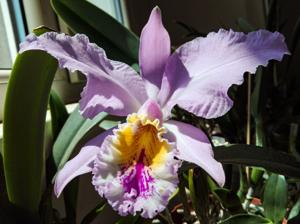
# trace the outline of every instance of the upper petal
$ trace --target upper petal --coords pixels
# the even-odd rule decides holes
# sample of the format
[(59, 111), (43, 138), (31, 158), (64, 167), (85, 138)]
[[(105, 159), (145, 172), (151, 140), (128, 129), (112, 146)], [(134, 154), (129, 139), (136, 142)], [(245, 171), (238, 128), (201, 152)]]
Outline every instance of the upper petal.
[[(261, 30), (247, 34), (239, 32), (227, 31), (222, 29), (217, 33), (211, 33), (205, 38), (200, 37), (181, 46), (176, 52), (187, 70), (191, 79), (184, 88), (176, 89), (167, 104), (168, 111), (176, 104), (198, 116), (206, 118), (215, 118), (223, 115), (231, 108), (233, 103), (226, 93), (232, 84), (242, 84), (243, 80), (243, 74), (246, 72), (254, 73), (259, 65), (266, 66), (270, 59), (281, 60), (284, 54), (289, 54), (283, 35), (277, 32), (273, 33), (265, 30)], [(174, 73), (175, 77), (181, 74)]]
[(163, 76), (162, 81), (161, 88), (158, 95), (158, 101), (161, 106), (163, 106), (167, 103), (169, 99), (176, 90), (180, 90), (181, 88), (185, 88), (191, 79), (189, 75), (189, 73), (182, 62), (178, 54), (179, 53), (174, 52), (169, 58), (166, 65), (165, 72)]
[(204, 132), (199, 129), (188, 124), (176, 121), (168, 121), (163, 124), (173, 135), (167, 138), (171, 141), (175, 141), (179, 154), (178, 158), (185, 161), (191, 162), (199, 166), (205, 170), (220, 186), (223, 186), (225, 182), (225, 176), (223, 168), (221, 164), (214, 159), (213, 154), (212, 147), (207, 137)]
[(87, 143), (81, 150), (77, 156), (76, 156), (65, 164), (63, 168), (59, 171), (55, 179), (54, 191), (57, 197), (60, 195), (66, 185), (77, 176), (87, 173), (92, 171), (96, 154), (99, 153), (100, 147), (101, 146), (103, 141), (106, 136), (112, 133), (112, 132), (113, 131), (109, 130), (102, 133)]
[(140, 39), (139, 60), (140, 65), (141, 73), (144, 79), (148, 80), (147, 89), (150, 96), (156, 95), (161, 85), (162, 76), (164, 71), (167, 60), (170, 54), (170, 38), (168, 33), (164, 27), (162, 23), (161, 12), (159, 8), (155, 7), (152, 11), (148, 21), (142, 31)]
[(29, 50), (41, 50), (45, 51), (57, 59), (61, 68), (67, 68), (70, 72), (77, 70), (81, 72), (87, 76), (87, 85), (82, 94), (82, 99), (80, 103), (80, 109), (85, 117), (92, 118), (100, 112), (104, 111), (116, 115), (124, 116), (131, 112), (137, 111), (139, 107), (147, 98), (143, 80), (135, 71), (126, 64), (108, 59), (103, 49), (94, 44), (89, 42), (88, 38), (82, 34), (77, 34), (73, 37), (64, 34), (60, 34), (53, 32), (49, 32), (39, 36), (31, 35), (27, 36), (26, 41), (20, 45), (20, 53)]

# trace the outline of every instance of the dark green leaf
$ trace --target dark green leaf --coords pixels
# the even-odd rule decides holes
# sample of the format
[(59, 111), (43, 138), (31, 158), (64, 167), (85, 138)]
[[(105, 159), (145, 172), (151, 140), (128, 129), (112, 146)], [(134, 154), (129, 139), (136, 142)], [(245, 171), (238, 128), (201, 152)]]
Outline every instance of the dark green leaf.
[(42, 196), (42, 197), (39, 208), (39, 213), (41, 221), (41, 223), (46, 224), (53, 224), (53, 213), (52, 202), (53, 186), (51, 185), (49, 185), (44, 192)]
[[(66, 121), (57, 138), (52, 149), (52, 155), (51, 159), (53, 159), (54, 167), (54, 175), (57, 170), (62, 158), (64, 157), (67, 151), (71, 151), (68, 156), (70, 156), (75, 147), (78, 142), (78, 139), (74, 139), (78, 130), (84, 122), (84, 120), (78, 111), (78, 108), (76, 108)], [(66, 218), (69, 223), (74, 223), (76, 218), (77, 192), (78, 194), (78, 180), (76, 179), (66, 186), (63, 193), (66, 213)], [(72, 144), (75, 140), (76, 142)], [(67, 156), (66, 160), (69, 158)]]
[(42, 182), (42, 178), (44, 174), (44, 149), (43, 151), (44, 138), (45, 120), (48, 101), (51, 85), (58, 65), (56, 60), (44, 52), (40, 51), (28, 51), (17, 56), (11, 73), (6, 96), (4, 112), (3, 131), (3, 150), (4, 166), (7, 188), (9, 199), (12, 203), (22, 208), (33, 212), (37, 212), (41, 198)]
[(278, 23), (277, 25), (278, 18), (276, 17), (280, 16), (278, 14), (278, 6), (279, 8), (278, 0), (271, 0), (269, 5), (268, 12), (266, 28), (267, 30), (274, 31), (276, 30)]
[(183, 206), (184, 214), (184, 221), (187, 221), (189, 224), (193, 219), (191, 212), (187, 195), (186, 191), (185, 182), (186, 182), (183, 174), (181, 172), (179, 175), (179, 185), (178, 183), (179, 191), (179, 198)]
[(56, 31), (52, 29), (43, 25), (38, 27), (37, 27), (33, 29), (33, 33), (37, 36), (41, 35), (47, 32), (49, 32)]
[[(56, 139), (59, 133), (62, 128), (68, 117), (68, 113), (65, 106), (53, 89), (52, 91), (51, 89), (49, 101), (49, 105), (51, 114), (52, 135), (54, 140)], [(66, 189), (65, 187), (64, 195), (67, 219), (70, 224), (75, 222), (70, 221), (70, 216), (72, 219), (76, 219), (76, 206), (71, 205), (76, 204), (77, 192), (77, 184), (74, 188), (74, 182), (72, 182)], [(52, 179), (55, 174), (57, 170), (54, 161), (52, 153), (47, 159), (46, 174), (47, 185), (51, 190), (49, 198), (45, 198), (46, 205), (51, 204), (48, 206), (44, 206), (47, 214), (52, 213), (52, 206), (51, 202), (52, 190), (53, 186), (52, 183)], [(50, 221), (46, 218), (47, 223)]]
[[(55, 165), (58, 170), (69, 160), (70, 156), (91, 138), (105, 130), (109, 129), (116, 125), (120, 119), (109, 115), (105, 113), (101, 113), (93, 119), (91, 120), (83, 118), (80, 114), (77, 107), (71, 114), (65, 124), (55, 142), (52, 150)], [(75, 221), (77, 198), (78, 185), (78, 181), (79, 180), (75, 179), (67, 186), (63, 192), (64, 196), (67, 217), (68, 223), (74, 223)]]
[(69, 115), (66, 108), (64, 104), (61, 100), (57, 93), (53, 90), (52, 89), (50, 93), (49, 104), (51, 115), (52, 133), (54, 141), (55, 140), (67, 119)]
[(66, 215), (66, 222), (69, 224), (76, 224), (77, 208), (77, 198), (79, 186), (79, 179), (77, 178), (73, 180), (64, 188), (63, 195), (64, 200)]
[(243, 18), (238, 18), (237, 23), (237, 24), (241, 31), (247, 33), (251, 32), (255, 30), (256, 29)]
[(268, 89), (266, 85), (268, 85), (267, 80), (268, 77), (264, 77), (268, 74), (263, 74), (264, 72), (262, 71), (264, 71), (262, 67), (259, 67), (254, 77), (255, 83), (254, 89), (252, 94), (251, 97), (251, 114), (256, 118), (260, 116), (262, 112), (263, 109), (265, 109), (264, 105), (265, 106), (267, 98), (267, 94), (266, 92)]
[(189, 170), (188, 181), (189, 188), (193, 206), (197, 216), (201, 223), (208, 223), (209, 203), (208, 198), (209, 192), (208, 188), (209, 190), (207, 179), (207, 175), (204, 171), (199, 168), (194, 168), (196, 169), (191, 169)]
[[(95, 128), (99, 130), (97, 132), (98, 134), (102, 131), (106, 130), (117, 124), (116, 123), (114, 117), (107, 114), (103, 112), (98, 115), (92, 120), (83, 118), (80, 114), (77, 107), (71, 114), (60, 133), (55, 142), (53, 148), (53, 155), (55, 163), (59, 170), (66, 162), (67, 162), (77, 146), (79, 142), (83, 140), (84, 136)], [(103, 124), (100, 129), (98, 125), (101, 121)]]
[(260, 216), (253, 215), (247, 214), (240, 214), (238, 215), (232, 216), (225, 220), (218, 223), (219, 224), (272, 224), (272, 221), (267, 219)]
[[(263, 74), (265, 70), (261, 67), (260, 66), (257, 70), (255, 77), (254, 75), (255, 82), (255, 86), (253, 92), (251, 96), (251, 113), (254, 118), (255, 126), (255, 144), (258, 146), (262, 147), (266, 146), (266, 140), (264, 124), (264, 120), (262, 114), (265, 109), (266, 102), (268, 97), (267, 93), (268, 89), (266, 85), (271, 83), (267, 81), (267, 74)], [(264, 171), (254, 168), (252, 170), (250, 179), (253, 184), (255, 184), (259, 181), (262, 176), (264, 172)]]
[(300, 154), (297, 150), (298, 131), (299, 125), (300, 124), (292, 123), (290, 125), (289, 143), (289, 150), (295, 157), (299, 162), (300, 160)]
[(243, 201), (245, 200), (249, 190), (249, 186), (247, 178), (246, 167), (242, 166), (238, 166), (239, 174), (239, 188), (237, 192), (237, 194), (241, 201)]
[(223, 207), (224, 208), (228, 210), (231, 214), (234, 214), (243, 213), (244, 211), (239, 198), (236, 194), (236, 193), (230, 190), (223, 188), (217, 188), (219, 189), (215, 189), (214, 192), (215, 195), (221, 203)]
[[(72, 141), (81, 127), (85, 121), (85, 120), (80, 114), (78, 110), (78, 108), (76, 108), (70, 115), (61, 131), (56, 140), (54, 144), (52, 152), (56, 167), (58, 167), (67, 150), (68, 146), (70, 146)], [(71, 147), (74, 148), (75, 146)], [(72, 152), (68, 153), (71, 154), (71, 153)]]
[(106, 205), (106, 201), (104, 200), (100, 203), (84, 217), (81, 223), (82, 224), (88, 224), (92, 222), (104, 209)]
[(263, 169), (259, 168), (254, 168), (251, 170), (251, 174), (250, 179), (252, 184), (256, 185), (258, 182), (263, 177), (264, 171)]
[(286, 212), (287, 200), (287, 184), (284, 176), (283, 175), (271, 174), (271, 175), (267, 181), (265, 187), (263, 201), (264, 213), (266, 217), (270, 219), (276, 223), (281, 223), (284, 216)]
[(4, 172), (3, 161), (2, 155), (0, 152), (0, 216), (1, 218), (1, 214), (5, 207), (7, 207), (9, 202), (6, 188)]
[(132, 64), (138, 62), (138, 55), (139, 41), (138, 37), (127, 29), (121, 24), (105, 12), (87, 1), (77, 0), (52, 0), (51, 2), (54, 9), (57, 13), (75, 33), (84, 33), (89, 37), (91, 41), (96, 43), (106, 51), (109, 58), (125, 62), (128, 64)]
[(220, 146), (214, 148), (214, 152), (215, 158), (219, 161), (224, 164), (236, 164), (241, 165), (262, 167), (272, 172), (289, 176), (294, 177), (300, 177), (300, 163), (292, 156), (288, 154), (279, 151), (273, 150), (251, 145), (241, 144), (235, 144), (237, 145)]

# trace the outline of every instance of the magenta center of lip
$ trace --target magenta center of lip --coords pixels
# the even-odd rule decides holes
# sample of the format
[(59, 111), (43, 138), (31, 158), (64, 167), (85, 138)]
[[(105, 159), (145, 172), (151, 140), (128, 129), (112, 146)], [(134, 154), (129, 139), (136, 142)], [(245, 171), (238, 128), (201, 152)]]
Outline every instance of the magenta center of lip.
[(123, 174), (122, 181), (123, 186), (125, 190), (125, 192), (130, 193), (134, 190), (136, 193), (136, 197), (141, 196), (147, 196), (150, 192), (151, 194), (151, 183), (152, 183), (154, 179), (150, 176), (148, 168), (144, 165), (145, 154), (143, 150), (140, 154), (138, 159), (134, 165), (130, 166), (130, 168), (124, 168), (127, 169), (131, 169), (130, 173), (128, 174)]

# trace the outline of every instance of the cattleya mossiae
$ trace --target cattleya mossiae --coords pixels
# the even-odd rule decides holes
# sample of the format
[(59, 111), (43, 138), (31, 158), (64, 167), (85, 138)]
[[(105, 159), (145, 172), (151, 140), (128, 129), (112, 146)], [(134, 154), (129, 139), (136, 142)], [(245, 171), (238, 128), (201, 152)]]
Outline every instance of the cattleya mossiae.
[(146, 218), (152, 218), (167, 207), (168, 200), (177, 187), (178, 180), (177, 173), (182, 161), (188, 161), (201, 167), (220, 185), (224, 185), (225, 177), (222, 165), (214, 159), (211, 144), (203, 131), (186, 123), (170, 120), (172, 108), (176, 105), (196, 115), (207, 119), (222, 116), (232, 107), (233, 103), (226, 93), (232, 84), (242, 84), (244, 72), (254, 73), (259, 65), (266, 65), (270, 59), (280, 60), (288, 51), (283, 37), (280, 33), (261, 30), (247, 34), (220, 29), (217, 33), (209, 33), (206, 38), (199, 37), (181, 46), (172, 54), (169, 35), (162, 24), (160, 8), (156, 7), (152, 11), (150, 17), (141, 34), (139, 54), (140, 76), (129, 65), (108, 59), (103, 49), (90, 42), (85, 35), (78, 34), (73, 37), (53, 32), (46, 33), (40, 36), (30, 35), (21, 46), (20, 53), (29, 50), (44, 50), (57, 59), (61, 68), (66, 68), (71, 71), (80, 70), (87, 78), (87, 83), (81, 95), (80, 111), (83, 116), (90, 119), (104, 111), (112, 115), (127, 116), (127, 121), (89, 141), (81, 150), (79, 154), (67, 163), (58, 173), (55, 184), (55, 192), (58, 197), (66, 185), (77, 176), (89, 172), (93, 174), (92, 183), (100, 195), (106, 198), (112, 207), (122, 215), (139, 213)]

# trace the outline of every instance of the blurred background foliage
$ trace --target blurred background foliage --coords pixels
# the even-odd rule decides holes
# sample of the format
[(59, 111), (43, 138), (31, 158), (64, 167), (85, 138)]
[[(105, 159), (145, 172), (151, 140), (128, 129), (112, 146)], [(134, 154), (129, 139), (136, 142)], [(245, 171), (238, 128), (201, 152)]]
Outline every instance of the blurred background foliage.
[[(215, 158), (223, 163), (226, 173), (226, 185), (220, 189), (203, 170), (191, 164), (184, 164), (179, 173), (180, 183), (178, 189), (171, 199), (167, 210), (159, 215), (153, 220), (145, 220), (138, 216), (119, 217), (115, 214), (117, 223), (213, 223), (227, 224), (232, 223), (242, 224), (259, 223), (300, 223), (300, 152), (299, 148), (300, 90), (299, 66), (297, 62), (296, 51), (300, 37), (300, 16), (287, 40), (291, 56), (287, 57), (280, 63), (273, 61), (265, 68), (260, 67), (255, 75), (245, 74), (245, 83), (240, 86), (232, 86), (229, 93), (235, 103), (229, 113), (219, 119), (207, 120), (195, 116), (176, 106), (173, 111), (174, 119), (189, 123), (206, 131), (214, 146)], [(84, 143), (96, 135), (122, 122), (124, 118), (116, 117), (102, 113), (92, 120), (83, 119), (76, 108), (70, 115), (58, 95), (51, 88), (57, 66), (56, 61), (45, 53), (37, 51), (18, 55), (14, 64), (7, 92), (4, 114), (3, 158), (0, 164), (0, 223), (44, 223), (69, 224), (76, 223), (79, 183), (77, 178), (63, 192), (65, 212), (61, 213), (52, 203), (53, 191), (53, 179), (56, 173), (80, 148)], [(102, 10), (85, 1), (79, 0), (51, 0), (52, 7), (56, 13), (68, 26), (72, 33), (84, 33), (95, 43), (104, 48), (110, 58), (128, 63), (138, 70), (138, 54), (139, 38)], [(281, 32), (291, 25), (288, 19), (281, 15), (282, 0), (264, 1), (265, 30)], [(79, 223), (86, 224), (91, 223), (99, 216), (105, 219), (106, 200), (99, 198), (99, 204), (82, 218)], [(47, 108), (51, 111), (51, 124), (54, 143), (51, 151), (47, 152), (44, 146), (45, 117)], [(208, 34), (180, 21), (173, 21), (187, 33), (183, 38), (184, 41)], [(258, 29), (244, 18), (236, 18), (236, 26), (229, 28), (247, 33)], [(48, 27), (40, 27), (32, 31), (37, 35), (50, 31)], [(22, 88), (24, 84), (37, 87), (30, 90)], [(22, 103), (16, 108), (15, 101)], [(27, 114), (20, 109), (25, 106)]]

